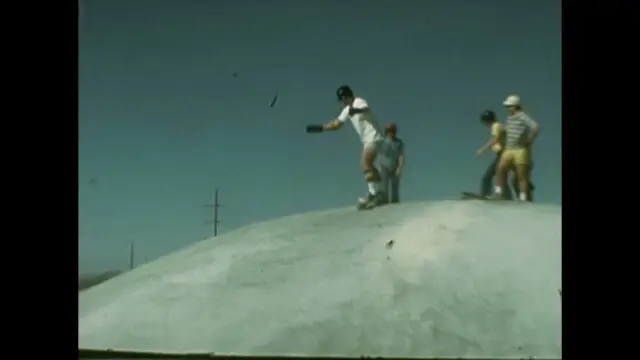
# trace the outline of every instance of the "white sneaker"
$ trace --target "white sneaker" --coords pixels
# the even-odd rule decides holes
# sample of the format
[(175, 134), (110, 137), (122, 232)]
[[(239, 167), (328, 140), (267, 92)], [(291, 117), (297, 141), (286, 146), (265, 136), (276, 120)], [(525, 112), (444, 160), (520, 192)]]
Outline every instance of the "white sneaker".
[(370, 209), (375, 207), (381, 203), (381, 198), (378, 194), (374, 195), (369, 193), (366, 197), (362, 197), (358, 198), (358, 203), (359, 207), (363, 208)]

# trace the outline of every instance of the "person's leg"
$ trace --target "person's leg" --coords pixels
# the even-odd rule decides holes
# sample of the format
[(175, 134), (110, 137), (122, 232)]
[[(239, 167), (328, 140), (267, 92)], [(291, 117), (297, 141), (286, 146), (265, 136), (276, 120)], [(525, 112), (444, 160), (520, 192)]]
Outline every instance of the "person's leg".
[(399, 190), (400, 178), (396, 174), (394, 170), (391, 174), (391, 203), (399, 203), (400, 199), (399, 198)]
[(500, 158), (500, 154), (496, 154), (495, 158), (487, 168), (481, 180), (481, 184), (480, 191), (479, 195), (483, 197), (489, 196), (492, 191), (492, 183), (494, 178), (496, 174), (496, 169)]
[(533, 193), (535, 189), (535, 187), (532, 181), (532, 175), (533, 163), (531, 160), (531, 155), (529, 152), (529, 163), (528, 170), (529, 188), (529, 192), (528, 197), (529, 201), (533, 201)]
[(510, 184), (509, 180), (513, 178), (511, 177), (516, 175), (513, 174), (514, 170), (514, 169), (510, 167), (505, 171), (504, 180), (505, 178), (504, 185), (502, 191), (502, 198), (506, 200), (512, 200), (513, 198), (513, 191), (510, 185)]
[[(532, 195), (535, 188), (535, 187), (531, 179), (531, 174), (530, 167), (529, 165), (528, 172), (529, 184), (529, 188), (527, 196), (527, 200), (528, 198), (531, 202), (533, 197)], [(517, 197), (519, 198), (519, 192), (520, 194), (519, 187), (520, 189), (519, 181), (517, 176), (513, 176), (511, 184)]]
[(514, 154), (514, 162), (515, 164), (519, 187), (519, 199), (522, 201), (527, 201), (529, 193), (530, 193), (529, 188), (529, 167), (528, 154), (526, 149), (518, 149)]
[(529, 182), (527, 176), (527, 172), (526, 165), (518, 164), (520, 165), (516, 165), (517, 180), (519, 185), (519, 190), (518, 197), (519, 195), (519, 200), (524, 201), (528, 201), (529, 187)]
[(504, 186), (506, 182), (506, 176), (509, 169), (512, 163), (512, 159), (513, 155), (511, 151), (505, 150), (500, 157), (497, 167), (496, 172), (496, 183), (495, 190), (494, 194), (489, 197), (493, 199), (497, 198), (500, 199), (504, 197), (503, 190)]
[(517, 175), (515, 166), (514, 165), (511, 169), (512, 176), (510, 178), (510, 184), (512, 191), (513, 189), (513, 193), (510, 191), (506, 191), (505, 194), (509, 193), (508, 200), (513, 200), (513, 198), (512, 193), (517, 198), (519, 197), (520, 189), (520, 188)]
[(390, 186), (391, 177), (391, 173), (389, 169), (384, 166), (380, 166), (379, 170), (381, 177), (379, 192), (380, 191), (381, 202), (385, 203), (389, 202)]
[[(514, 193), (517, 199), (521, 198), (520, 197), (520, 182), (515, 165), (512, 170), (514, 175), (511, 179), (511, 185), (514, 191)], [(531, 180), (531, 171), (532, 165), (530, 162), (527, 169), (528, 170), (529, 188), (527, 198), (530, 201), (532, 201), (532, 196), (534, 188), (535, 188)], [(506, 195), (509, 192), (505, 192)]]
[(379, 201), (379, 192), (381, 177), (378, 169), (374, 166), (374, 162), (376, 158), (377, 154), (377, 146), (376, 142), (371, 144), (366, 144), (363, 150), (361, 161), (361, 166), (363, 170), (365, 179), (367, 183), (368, 189), (368, 200), (374, 199), (376, 201), (374, 203)]

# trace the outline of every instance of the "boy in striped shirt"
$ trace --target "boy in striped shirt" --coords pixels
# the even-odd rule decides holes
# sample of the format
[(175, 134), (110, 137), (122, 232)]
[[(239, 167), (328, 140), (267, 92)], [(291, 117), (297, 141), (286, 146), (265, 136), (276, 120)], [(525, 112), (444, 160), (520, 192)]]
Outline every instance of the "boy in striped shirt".
[(506, 176), (507, 172), (511, 167), (515, 167), (519, 188), (519, 197), (521, 201), (529, 201), (530, 187), (530, 182), (531, 146), (539, 132), (539, 127), (536, 121), (531, 118), (523, 111), (520, 98), (516, 95), (510, 95), (503, 103), (508, 112), (508, 116), (505, 126), (506, 139), (505, 144), (505, 148), (500, 158), (497, 171), (495, 192), (491, 198), (503, 198), (503, 188), (506, 181)]

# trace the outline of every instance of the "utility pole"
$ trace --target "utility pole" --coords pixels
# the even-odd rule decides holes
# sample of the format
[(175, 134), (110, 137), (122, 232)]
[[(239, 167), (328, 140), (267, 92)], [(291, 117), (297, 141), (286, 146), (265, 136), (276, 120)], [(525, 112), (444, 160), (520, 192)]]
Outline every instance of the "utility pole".
[(212, 208), (213, 208), (213, 216), (212, 220), (208, 221), (207, 220), (207, 224), (211, 224), (212, 226), (212, 232), (214, 237), (216, 237), (217, 236), (219, 220), (219, 208), (223, 205), (220, 205), (218, 199), (218, 194), (219, 190), (220, 189), (216, 188), (213, 197), (213, 202), (214, 203), (205, 205), (205, 207)]
[(129, 264), (129, 268), (131, 271), (134, 267), (134, 242), (132, 242), (130, 248), (130, 255)]

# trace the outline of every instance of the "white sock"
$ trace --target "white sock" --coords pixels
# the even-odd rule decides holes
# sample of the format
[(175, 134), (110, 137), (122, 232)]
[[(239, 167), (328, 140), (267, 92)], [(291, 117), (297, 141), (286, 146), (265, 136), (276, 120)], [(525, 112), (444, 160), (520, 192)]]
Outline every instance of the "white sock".
[(495, 192), (496, 194), (500, 194), (502, 193), (502, 189), (501, 187), (496, 185), (495, 188)]
[(527, 197), (525, 192), (520, 192), (519, 197), (521, 201), (527, 201)]
[(375, 182), (369, 182), (367, 183), (368, 187), (369, 193), (373, 195), (376, 195), (378, 191), (377, 183)]

